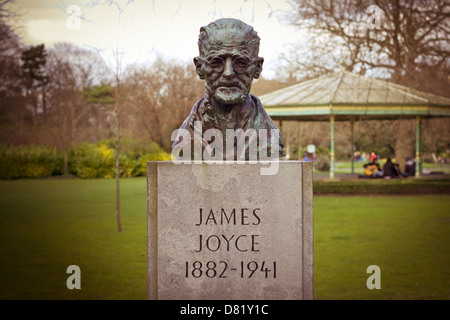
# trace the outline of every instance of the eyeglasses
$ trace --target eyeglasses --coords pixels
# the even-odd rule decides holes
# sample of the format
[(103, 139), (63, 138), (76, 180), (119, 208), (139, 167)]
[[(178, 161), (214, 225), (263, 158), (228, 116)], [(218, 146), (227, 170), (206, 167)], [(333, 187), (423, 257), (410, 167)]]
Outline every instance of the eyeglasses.
[[(236, 57), (236, 58), (232, 60), (232, 66), (235, 73), (241, 74), (245, 72), (248, 68), (255, 60), (255, 59), (249, 62), (248, 60), (242, 57)], [(209, 60), (204, 59), (215, 72), (223, 72), (225, 65), (225, 61), (223, 58), (219, 57), (215, 57)]]

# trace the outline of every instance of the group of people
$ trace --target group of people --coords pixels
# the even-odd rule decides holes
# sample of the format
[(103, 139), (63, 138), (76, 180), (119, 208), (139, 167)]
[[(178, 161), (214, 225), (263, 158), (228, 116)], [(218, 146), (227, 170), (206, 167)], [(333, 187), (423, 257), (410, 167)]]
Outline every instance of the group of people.
[(371, 160), (372, 161), (364, 165), (364, 176), (374, 178), (383, 178), (387, 179), (403, 177), (415, 176), (415, 162), (409, 157), (406, 158), (405, 171), (400, 170), (399, 164), (392, 162), (391, 158), (387, 158), (387, 160), (382, 169), (381, 168), (378, 162), (378, 157), (374, 156)]
[(312, 161), (314, 162), (317, 158), (316, 153), (314, 152), (309, 156), (307, 152), (304, 152), (304, 156), (303, 161)]
[(365, 152), (361, 154), (361, 152), (359, 151), (355, 151), (353, 157), (354, 155), (354, 159), (356, 162), (363, 161), (361, 162), (368, 161), (373, 161), (374, 158), (378, 156), (374, 153), (376, 152), (367, 153)]

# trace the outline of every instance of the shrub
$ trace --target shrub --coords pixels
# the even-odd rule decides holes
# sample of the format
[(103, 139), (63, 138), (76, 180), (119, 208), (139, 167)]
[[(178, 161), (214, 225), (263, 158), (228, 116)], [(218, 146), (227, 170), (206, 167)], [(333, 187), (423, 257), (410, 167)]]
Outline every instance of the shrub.
[(120, 170), (120, 177), (135, 177), (140, 175), (140, 163), (134, 154), (121, 153), (119, 154)]
[(62, 174), (63, 168), (63, 158), (62, 154), (58, 153), (56, 149), (52, 147), (42, 146), (36, 146), (32, 145), (28, 146), (20, 146), (14, 147), (12, 146), (0, 145), (0, 179), (38, 178), (41, 178), (53, 175)]
[[(22, 146), (16, 147), (0, 145), (0, 179), (40, 178), (63, 173), (64, 161), (64, 156), (54, 148), (45, 146)], [(104, 140), (97, 144), (85, 143), (73, 146), (68, 152), (69, 172), (81, 178), (113, 178), (115, 174), (114, 140)], [(129, 140), (125, 140), (124, 144), (119, 155), (121, 177), (133, 177), (146, 175), (146, 165), (147, 161), (171, 161), (171, 155), (165, 151), (154, 142), (148, 142)]]
[(341, 181), (323, 181), (319, 180), (313, 182), (314, 195), (323, 194), (434, 194), (446, 194), (450, 193), (450, 178), (440, 179), (407, 179), (392, 179), (388, 180), (382, 179), (369, 179)]
[(81, 178), (97, 178), (101, 177), (108, 178), (112, 178), (114, 175), (113, 161), (114, 161), (114, 151), (106, 145), (101, 143), (97, 145), (89, 143), (84, 143), (74, 148), (73, 148), (69, 154), (69, 164), (70, 172)]
[(141, 156), (139, 160), (140, 164), (140, 175), (145, 176), (146, 174), (147, 166), (147, 162), (150, 161), (170, 161), (171, 159), (171, 154), (168, 153), (162, 150), (159, 151), (154, 153), (147, 153)]
[[(85, 143), (74, 148), (69, 156), (69, 165), (71, 172), (81, 178), (110, 178), (115, 177), (115, 153), (113, 140), (103, 140), (97, 144)], [(146, 145), (142, 143), (131, 140), (125, 140), (119, 155), (120, 167), (120, 177), (133, 177), (146, 175), (146, 165), (147, 161), (162, 161), (171, 160), (171, 155), (163, 150), (155, 143), (150, 143)]]
[(319, 171), (329, 171), (330, 167), (330, 161), (328, 157), (326, 156), (322, 156), (318, 158), (317, 159), (314, 163), (314, 168)]

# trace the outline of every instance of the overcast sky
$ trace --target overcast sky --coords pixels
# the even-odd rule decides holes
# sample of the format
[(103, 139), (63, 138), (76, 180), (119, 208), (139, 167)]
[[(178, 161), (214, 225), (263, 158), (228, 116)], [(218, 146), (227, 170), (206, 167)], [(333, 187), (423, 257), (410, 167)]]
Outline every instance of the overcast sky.
[[(218, 18), (231, 17), (240, 19), (254, 27), (261, 39), (260, 56), (265, 57), (263, 76), (271, 79), (274, 75), (278, 54), (286, 44), (293, 41), (298, 35), (281, 17), (291, 7), (283, 0), (136, 0), (125, 7), (128, 0), (118, 0), (121, 9), (125, 9), (121, 15), (118, 7), (102, 5), (92, 6), (93, 0), (78, 1), (74, 0), (16, 0), (15, 6), (21, 13), (20, 22), (22, 26), (21, 37), (26, 44), (36, 44), (43, 43), (50, 48), (54, 43), (63, 41), (102, 50), (103, 54), (108, 54), (112, 48), (121, 47), (124, 52), (125, 63), (152, 61), (157, 54), (190, 62), (194, 56), (198, 55), (197, 40), (200, 27)], [(83, 18), (78, 26), (76, 22), (78, 8)], [(68, 8), (74, 5), (74, 11), (67, 12)]]

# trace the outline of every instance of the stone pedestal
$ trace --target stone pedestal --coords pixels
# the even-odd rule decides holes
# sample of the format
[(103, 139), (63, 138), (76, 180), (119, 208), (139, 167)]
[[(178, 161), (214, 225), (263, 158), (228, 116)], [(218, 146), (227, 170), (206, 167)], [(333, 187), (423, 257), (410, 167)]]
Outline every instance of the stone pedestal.
[(277, 173), (263, 176), (260, 170), (268, 164), (239, 164), (235, 163), (213, 164), (175, 164), (171, 162), (148, 162), (148, 299), (252, 299), (276, 300), (281, 299), (313, 299), (313, 219), (312, 162), (280, 161)]

